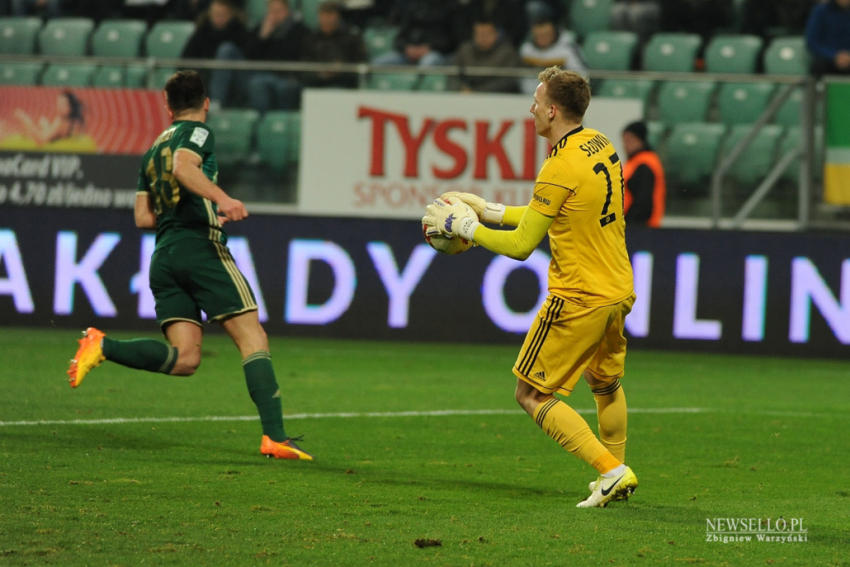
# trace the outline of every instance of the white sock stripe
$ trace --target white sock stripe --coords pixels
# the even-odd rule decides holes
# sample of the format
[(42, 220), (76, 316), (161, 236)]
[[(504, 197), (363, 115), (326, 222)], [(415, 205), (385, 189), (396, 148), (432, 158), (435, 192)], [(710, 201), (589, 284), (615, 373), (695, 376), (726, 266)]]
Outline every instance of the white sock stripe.
[[(239, 422), (259, 420), (258, 415), (247, 416), (133, 417), (124, 417), (93, 419), (0, 421), (0, 427), (52, 425), (91, 425), (114, 424), (151, 423)], [(382, 412), (301, 413), (284, 415), (284, 420), (321, 419), (388, 418), (490, 415), (524, 415), (524, 411), (517, 409), (446, 409), (440, 410)], [(743, 412), (735, 410), (689, 407), (671, 408), (629, 408), (629, 414), (687, 414), (734, 413), (738, 415), (745, 415), (779, 417), (847, 417), (842, 413), (827, 413), (780, 411), (761, 411)], [(596, 409), (584, 408), (580, 409), (574, 408), (579, 414), (596, 414)]]

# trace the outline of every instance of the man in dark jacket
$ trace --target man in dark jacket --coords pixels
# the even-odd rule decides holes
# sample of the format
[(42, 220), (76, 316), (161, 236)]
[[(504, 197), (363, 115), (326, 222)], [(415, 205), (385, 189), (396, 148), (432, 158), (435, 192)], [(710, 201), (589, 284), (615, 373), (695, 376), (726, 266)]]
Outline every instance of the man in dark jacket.
[(816, 5), (812, 10), (806, 28), (806, 38), (807, 46), (812, 57), (811, 66), (813, 73), (818, 74), (843, 73), (850, 73), (850, 0), (829, 0), (828, 2)]
[[(493, 21), (479, 17), (473, 26), (473, 38), (463, 43), (458, 50), (454, 59), (454, 63), (464, 68), (477, 67), (507, 68), (520, 66), (519, 56), (516, 50), (509, 42), (505, 40)], [(514, 77), (486, 76), (468, 75), (460, 79), (460, 90), (464, 92), (499, 92), (512, 93), (518, 91), (518, 79)]]
[[(311, 61), (331, 63), (357, 63), (366, 61), (365, 46), (361, 36), (351, 31), (342, 20), (340, 5), (332, 1), (321, 2), (318, 8), (318, 29), (311, 39), (307, 51), (307, 59)], [(327, 71), (311, 74), (308, 81), (311, 86), (318, 87), (332, 87), (353, 88), (357, 87), (357, 75), (353, 73), (339, 73)]]
[(213, 0), (205, 13), (198, 21), (193, 33), (189, 38), (182, 52), (182, 58), (215, 59), (221, 45), (228, 42), (232, 43), (238, 48), (243, 49), (249, 39), (249, 33), (246, 27), (241, 14), (233, 0)]
[(394, 50), (377, 57), (373, 63), (377, 65), (416, 65), (427, 66), (444, 64), (456, 48), (459, 37), (465, 36), (465, 30), (459, 34), (458, 26), (463, 24), (462, 18), (457, 17), (459, 10), (454, 2), (439, 2), (432, 0), (407, 0), (399, 5), (399, 30), (394, 41)]

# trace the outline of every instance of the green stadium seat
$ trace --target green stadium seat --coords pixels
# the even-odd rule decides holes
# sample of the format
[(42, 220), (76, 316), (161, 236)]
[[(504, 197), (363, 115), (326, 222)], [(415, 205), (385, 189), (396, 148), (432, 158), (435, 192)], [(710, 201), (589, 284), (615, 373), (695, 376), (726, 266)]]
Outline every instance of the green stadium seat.
[(656, 82), (646, 79), (607, 79), (602, 82), (600, 87), (594, 91), (594, 96), (598, 96), (616, 98), (634, 98), (641, 99), (644, 103), (645, 113), (649, 106), (649, 102)]
[(146, 54), (151, 57), (166, 58), (179, 58), (186, 43), (194, 30), (194, 23), (186, 21), (160, 21), (155, 23), (145, 38), (145, 44)]
[(86, 18), (55, 18), (47, 21), (38, 33), (40, 52), (45, 55), (80, 56), (86, 55), (90, 35), (94, 27), (93, 20)]
[(318, 25), (318, 6), (323, 0), (300, 0), (300, 12), (303, 23), (312, 29), (317, 29)]
[(701, 122), (705, 120), (717, 84), (711, 81), (668, 81), (661, 84), (658, 91), (657, 103), (659, 119), (669, 125), (685, 122)]
[(245, 7), (245, 12), (249, 26), (254, 26), (260, 23), (263, 19), (266, 12), (267, 0), (247, 0)]
[(141, 65), (128, 65), (125, 69), (125, 86), (129, 88), (145, 88), (147, 85), (147, 81), (148, 69)]
[(417, 90), (422, 91), (428, 91), (441, 92), (449, 90), (448, 83), (448, 79), (445, 75), (427, 74), (421, 76), (417, 86)]
[(35, 52), (38, 32), (42, 25), (41, 19), (34, 17), (2, 17), (0, 20), (0, 53), (7, 54), (27, 55)]
[[(799, 126), (792, 126), (785, 129), (785, 133), (780, 140), (778, 146), (778, 159), (780, 159), (789, 152), (795, 149), (800, 145), (801, 139), (801, 130)], [(782, 174), (782, 179), (794, 183), (799, 180), (800, 160), (796, 159)]]
[(103, 88), (124, 88), (126, 83), (126, 71), (124, 67), (120, 65), (105, 65), (98, 68), (94, 74), (92, 81), (92, 86)]
[(779, 109), (774, 117), (774, 123), (784, 126), (800, 126), (800, 116), (802, 112), (803, 100), (803, 92), (801, 88), (796, 88), (789, 96)]
[(266, 164), (275, 172), (282, 173), (298, 160), (300, 147), (300, 113), (291, 111), (269, 111), (260, 119), (257, 129), (257, 151), (262, 162)]
[(411, 73), (373, 73), (368, 80), (368, 88), (376, 90), (403, 91), (408, 91), (414, 89), (419, 79), (418, 75)]
[(643, 54), (643, 69), (648, 71), (671, 72), (690, 72), (694, 70), (694, 64), (697, 53), (701, 46), (702, 41), (699, 35), (687, 33), (658, 33), (653, 35), (644, 47)]
[(647, 127), (647, 140), (652, 148), (659, 149), (666, 135), (667, 126), (660, 122), (651, 121), (646, 123)]
[(765, 72), (769, 74), (798, 75), (806, 75), (809, 71), (809, 57), (804, 38), (800, 36), (776, 37), (769, 45), (764, 54), (763, 61)]
[(19, 85), (26, 86), (37, 85), (39, 81), (39, 77), (42, 72), (44, 65), (40, 63), (6, 62), (0, 68), (0, 84), (5, 85)]
[(611, 16), (611, 7), (614, 0), (574, 0), (570, 3), (569, 10), (569, 27), (580, 36), (584, 36), (591, 32), (596, 31), (609, 29)]
[(145, 84), (146, 88), (154, 90), (162, 90), (164, 87), (166, 82), (171, 75), (177, 71), (177, 69), (173, 67), (157, 67), (149, 75)]
[(586, 37), (583, 44), (583, 52), (586, 63), (591, 69), (612, 70), (630, 70), (638, 40), (637, 34), (626, 31), (595, 31), (589, 33)]
[[(753, 187), (759, 183), (768, 173), (775, 162), (775, 156), (779, 138), (783, 131), (783, 127), (775, 125), (767, 125), (760, 129), (757, 135), (741, 156), (737, 159), (728, 172), (728, 176), (741, 184)], [(723, 143), (723, 154), (727, 155), (736, 145), (742, 139), (751, 131), (752, 126), (748, 124), (739, 124), (732, 127), (729, 135)]]
[(718, 35), (713, 37), (706, 48), (705, 57), (706, 71), (716, 73), (738, 73), (751, 74), (756, 72), (759, 54), (763, 45), (762, 39), (757, 36), (740, 34), (742, 35)]
[(209, 114), (207, 123), (215, 134), (215, 150), (218, 161), (223, 164), (229, 164), (247, 161), (252, 151), (253, 145), (254, 132), (259, 118), (259, 113), (253, 109), (221, 109)]
[(685, 187), (699, 187), (704, 195), (708, 189), (707, 184), (714, 170), (721, 140), (726, 132), (726, 126), (722, 124), (698, 122), (700, 123), (682, 123), (674, 125), (667, 139), (662, 157), (665, 168), (665, 174), (672, 183)]
[(770, 101), (776, 89), (776, 85), (772, 83), (723, 83), (718, 90), (717, 104), (720, 120), (728, 125), (753, 123), (759, 118)]
[(41, 84), (45, 86), (62, 86), (85, 87), (92, 85), (92, 80), (96, 70), (96, 66), (88, 64), (49, 64), (45, 70), (41, 78)]
[(105, 20), (101, 22), (92, 36), (92, 55), (106, 57), (138, 57), (141, 52), (141, 43), (147, 29), (146, 23), (140, 20)]
[(363, 33), (363, 39), (366, 48), (368, 59), (371, 60), (392, 50), (394, 38), (399, 30), (395, 27), (366, 27)]

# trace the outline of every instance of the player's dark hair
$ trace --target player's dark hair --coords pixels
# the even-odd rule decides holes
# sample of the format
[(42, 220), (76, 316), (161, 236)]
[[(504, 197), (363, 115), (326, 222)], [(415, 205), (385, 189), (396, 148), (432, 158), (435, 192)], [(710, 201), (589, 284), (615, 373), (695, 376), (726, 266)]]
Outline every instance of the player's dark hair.
[(174, 114), (187, 110), (194, 110), (202, 108), (206, 97), (206, 90), (202, 79), (200, 75), (197, 71), (189, 70), (182, 70), (176, 72), (170, 76), (165, 85), (165, 89), (168, 106)]
[(546, 93), (551, 102), (558, 106), (568, 119), (578, 123), (582, 121), (590, 101), (591, 93), (588, 81), (576, 72), (564, 70), (556, 66), (552, 66), (540, 72), (538, 78), (546, 87)]

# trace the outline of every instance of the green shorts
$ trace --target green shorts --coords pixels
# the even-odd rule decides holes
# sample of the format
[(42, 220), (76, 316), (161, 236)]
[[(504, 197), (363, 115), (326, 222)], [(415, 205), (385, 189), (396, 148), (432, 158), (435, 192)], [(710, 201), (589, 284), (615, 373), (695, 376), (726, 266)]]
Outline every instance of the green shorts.
[(237, 267), (227, 245), (203, 239), (185, 238), (155, 251), (150, 264), (149, 279), (155, 302), (157, 322), (163, 330), (168, 324), (178, 321), (187, 321), (202, 326), (201, 309), (210, 321), (219, 321), (235, 315), (258, 309), (252, 290), (247, 281)]

